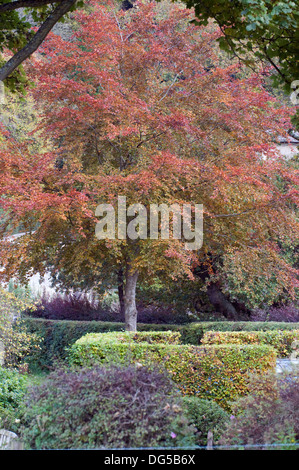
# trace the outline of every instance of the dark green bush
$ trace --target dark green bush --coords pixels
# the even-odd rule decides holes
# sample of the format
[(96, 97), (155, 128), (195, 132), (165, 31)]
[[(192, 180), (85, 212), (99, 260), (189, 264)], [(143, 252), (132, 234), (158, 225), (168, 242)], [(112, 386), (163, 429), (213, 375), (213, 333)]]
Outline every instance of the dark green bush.
[(145, 367), (135, 367), (131, 365), (127, 367), (112, 366), (107, 368), (101, 367), (76, 370), (56, 370), (39, 386), (31, 389), (23, 417), (24, 426), (21, 435), (26, 447), (32, 449), (88, 449), (138, 447), (166, 447), (170, 446), (183, 447), (195, 444), (194, 431), (183, 412), (182, 400), (168, 374), (159, 370), (150, 370)]
[(200, 446), (206, 446), (208, 433), (209, 431), (213, 431), (213, 441), (218, 440), (223, 432), (225, 426), (229, 421), (231, 415), (227, 412), (215, 402), (210, 400), (201, 399), (195, 396), (186, 396), (183, 398), (184, 406), (189, 421), (196, 429), (196, 443)]

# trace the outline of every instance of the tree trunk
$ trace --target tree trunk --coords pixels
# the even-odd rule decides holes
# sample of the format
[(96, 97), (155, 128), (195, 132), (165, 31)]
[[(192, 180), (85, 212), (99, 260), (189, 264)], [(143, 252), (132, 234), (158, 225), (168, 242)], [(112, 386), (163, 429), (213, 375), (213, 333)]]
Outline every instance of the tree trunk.
[(209, 285), (207, 289), (207, 294), (211, 303), (215, 308), (216, 311), (220, 313), (228, 319), (231, 320), (240, 320), (240, 315), (232, 304), (223, 293), (220, 288), (217, 284), (212, 282)]
[(118, 293), (120, 308), (121, 315), (124, 317), (125, 313), (125, 305), (124, 290), (124, 286), (123, 271), (121, 268), (118, 272)]
[(138, 271), (132, 272), (128, 266), (126, 272), (125, 294), (124, 299), (125, 317), (125, 321), (126, 331), (137, 331), (137, 320), (136, 297), (136, 288), (138, 276)]

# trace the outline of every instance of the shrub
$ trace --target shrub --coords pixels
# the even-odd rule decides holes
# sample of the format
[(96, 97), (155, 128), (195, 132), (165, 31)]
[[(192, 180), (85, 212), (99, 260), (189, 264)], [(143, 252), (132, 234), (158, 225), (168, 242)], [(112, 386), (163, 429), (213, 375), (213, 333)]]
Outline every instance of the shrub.
[[(34, 309), (28, 309), (27, 315), (33, 318), (40, 318), (52, 320), (91, 321), (102, 321), (107, 322), (113, 319), (113, 322), (117, 322), (124, 323), (124, 315), (117, 306), (111, 305), (105, 301), (100, 302), (86, 293), (77, 294), (66, 294), (56, 293), (51, 296), (44, 292)], [(190, 322), (195, 319), (186, 313), (177, 311), (170, 307), (152, 302), (146, 303), (140, 301), (137, 303), (138, 315), (138, 321), (142, 323), (171, 324), (178, 324)]]
[(137, 362), (144, 364), (162, 364), (171, 374), (173, 381), (177, 383), (183, 395), (195, 395), (199, 397), (214, 400), (227, 409), (229, 400), (239, 395), (247, 392), (247, 384), (248, 374), (254, 371), (263, 372), (268, 369), (275, 367), (276, 359), (275, 352), (272, 347), (264, 345), (215, 345), (203, 347), (199, 346), (138, 342), (133, 340), (133, 335), (128, 333), (104, 333), (102, 334), (88, 334), (76, 341), (70, 349), (69, 359), (70, 363), (80, 366), (91, 366), (95, 364), (101, 364), (112, 362), (120, 363)]
[(138, 447), (174, 446), (183, 447), (194, 443), (194, 429), (190, 426), (182, 411), (181, 399), (169, 376), (161, 371), (148, 369), (144, 367), (137, 368), (131, 365), (127, 367), (112, 366), (108, 368), (100, 367), (76, 370), (57, 370), (51, 374), (45, 382), (38, 387), (31, 389), (23, 418), (24, 426), (21, 434), (27, 448), (34, 449), (82, 449)]
[(28, 315), (34, 318), (41, 318), (55, 320), (71, 320), (84, 321), (101, 320), (101, 314), (105, 314), (96, 301), (85, 293), (81, 293), (80, 295), (74, 294), (64, 294), (56, 293), (50, 296), (49, 294), (43, 293), (35, 307), (35, 308), (28, 311)]
[[(30, 366), (31, 370), (51, 370), (54, 366), (56, 362), (64, 361), (67, 356), (66, 350), (81, 337), (88, 333), (102, 333), (116, 331), (124, 331), (125, 327), (125, 323), (115, 322), (83, 321), (53, 320), (37, 319), (27, 317), (23, 319), (24, 330), (31, 334), (33, 333), (40, 338), (40, 349), (31, 351), (29, 356), (26, 359)], [(270, 329), (299, 329), (299, 324), (266, 322), (203, 322), (181, 326), (168, 324), (161, 325), (157, 324), (148, 324), (138, 323), (138, 331), (167, 331), (169, 330), (181, 332), (181, 343), (198, 345), (206, 331), (214, 330), (225, 331), (255, 330), (267, 331)]]
[(281, 330), (299, 330), (299, 323), (277, 322), (269, 322), (263, 321), (259, 322), (239, 321), (241, 322), (224, 321), (222, 322), (210, 322), (192, 323), (189, 325), (182, 326), (180, 330), (182, 336), (182, 340), (186, 345), (187, 343), (194, 344), (200, 344), (205, 332), (210, 331), (258, 331)]
[(14, 370), (10, 370), (0, 367), (0, 427), (15, 432), (18, 427), (18, 422), (27, 388), (27, 378)]
[(138, 331), (140, 332), (132, 333), (125, 332), (122, 334), (117, 334), (118, 341), (127, 342), (129, 338), (129, 340), (139, 343), (142, 342), (150, 343), (165, 344), (180, 344), (180, 340), (181, 336), (179, 332), (171, 331), (146, 331), (142, 332)]
[(13, 294), (4, 289), (0, 288), (0, 342), (1, 352), (3, 352), (3, 364), (7, 367), (13, 368), (18, 366), (19, 364), (33, 349), (38, 348), (38, 336), (25, 331), (23, 323), (20, 317), (22, 312), (25, 308), (32, 308), (31, 302), (27, 299), (19, 299)]
[(206, 345), (210, 344), (224, 344), (228, 343), (235, 344), (266, 344), (274, 347), (279, 357), (288, 357), (294, 350), (294, 342), (299, 339), (299, 330), (288, 330), (284, 331), (278, 330), (269, 331), (241, 332), (225, 332), (209, 331), (204, 334), (201, 343)]
[(232, 406), (232, 410), (233, 414), (222, 435), (217, 444), (224, 446), (237, 446), (237, 448), (242, 448), (251, 449), (255, 448), (267, 450), (274, 448), (275, 450), (288, 449), (294, 449), (294, 444), (299, 442), (299, 380), (298, 373), (284, 373), (278, 377), (274, 374), (268, 373), (261, 376), (253, 376), (249, 385), (250, 393), (245, 397), (239, 398)]
[(185, 396), (183, 399), (184, 406), (186, 410), (186, 414), (190, 422), (196, 429), (196, 441), (199, 446), (207, 446), (207, 436), (209, 431), (213, 431), (213, 437), (214, 441), (219, 439), (227, 422), (229, 421), (230, 415), (214, 401), (202, 399), (194, 396)]
[(255, 309), (252, 313), (252, 321), (260, 321), (283, 322), (299, 322), (299, 305), (293, 304), (286, 304), (288, 305), (273, 306), (266, 309)]

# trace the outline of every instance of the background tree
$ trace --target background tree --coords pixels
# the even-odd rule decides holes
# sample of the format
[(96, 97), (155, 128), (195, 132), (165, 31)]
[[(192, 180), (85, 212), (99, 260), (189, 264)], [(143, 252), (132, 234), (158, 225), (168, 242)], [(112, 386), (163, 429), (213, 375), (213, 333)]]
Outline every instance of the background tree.
[[(20, 279), (25, 279), (34, 271), (43, 273), (48, 266), (54, 277), (61, 269), (77, 280), (89, 270), (93, 279), (105, 268), (114, 272), (124, 271), (124, 308), (127, 329), (136, 330), (137, 316), (135, 298), (137, 280), (148, 279), (157, 275), (192, 278), (196, 267), (207, 272), (210, 282), (215, 274), (212, 259), (237, 250), (247, 255), (245, 248), (263, 251), (272, 259), (277, 278), (282, 270), (284, 286), (295, 296), (297, 271), (282, 259), (275, 238), (278, 228), (281, 238), (298, 234), (298, 222), (293, 211), (298, 202), (298, 171), (291, 171), (279, 156), (275, 144), (275, 136), (288, 130), (292, 111), (281, 106), (262, 87), (257, 75), (238, 79), (239, 66), (219, 67), (215, 44), (220, 32), (214, 28), (202, 28), (190, 23), (193, 13), (178, 6), (170, 6), (166, 16), (156, 3), (146, 2), (124, 13), (114, 2), (103, 6), (90, 2), (92, 13), (76, 12), (77, 28), (71, 41), (51, 34), (43, 47), (44, 56), (39, 56), (28, 73), (36, 85), (33, 95), (42, 116), (36, 131), (43, 134), (45, 147), (33, 152), (30, 141), (17, 143), (3, 127), (0, 157), (2, 203), (13, 227), (22, 223), (28, 234), (11, 243), (5, 238), (1, 244), (2, 277), (10, 278), (17, 273)], [(152, 203), (180, 204), (193, 202), (204, 204), (204, 247), (196, 252), (186, 251), (183, 240), (130, 239), (98, 240), (95, 236), (95, 209), (99, 203), (109, 203), (115, 206), (119, 195), (126, 196), (128, 204), (141, 203), (148, 209)], [(7, 237), (7, 225), (3, 224), (2, 234)], [(277, 184), (278, 177), (284, 180), (283, 188)], [(228, 317), (234, 316), (234, 312), (224, 311)]]
[[(256, 62), (261, 61), (271, 66), (273, 71), (274, 84), (278, 87), (282, 84), (288, 96), (293, 90), (292, 83), (299, 79), (299, 66), (298, 62), (299, 48), (299, 0), (235, 0), (231, 1), (221, 0), (181, 0), (189, 8), (194, 8), (197, 23), (201, 25), (207, 25), (210, 19), (214, 21), (219, 25), (223, 34), (218, 40), (222, 48), (246, 63), (256, 67)], [(296, 120), (298, 122), (298, 113)]]

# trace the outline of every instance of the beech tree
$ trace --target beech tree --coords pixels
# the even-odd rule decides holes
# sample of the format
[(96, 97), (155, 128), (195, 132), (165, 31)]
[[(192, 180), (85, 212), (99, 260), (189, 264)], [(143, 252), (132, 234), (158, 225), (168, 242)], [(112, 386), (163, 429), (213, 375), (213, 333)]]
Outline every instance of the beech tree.
[[(76, 31), (69, 41), (50, 33), (43, 46), (43, 55), (37, 57), (26, 72), (37, 85), (32, 94), (40, 114), (40, 120), (35, 132), (44, 139), (44, 146), (38, 152), (32, 144), (34, 132), (24, 141), (18, 141), (2, 125), (0, 159), (2, 175), (0, 186), (1, 202), (7, 218), (2, 221), (0, 256), (3, 268), (1, 279), (17, 276), (22, 282), (34, 272), (44, 273), (47, 268), (54, 277), (61, 270), (77, 280), (84, 274), (96, 279), (98, 273), (123, 271), (124, 275), (124, 305), (126, 329), (136, 331), (137, 321), (135, 294), (137, 281), (152, 276), (193, 277), (195, 268), (204, 266), (213, 283), (211, 257), (225, 254), (259, 252), (269, 259), (279, 282), (294, 295), (298, 286), (297, 271), (281, 257), (277, 239), (298, 237), (298, 222), (294, 210), (298, 202), (298, 171), (290, 171), (276, 149), (275, 138), (289, 129), (292, 111), (282, 106), (262, 88), (257, 74), (246, 78), (241, 75), (239, 64), (221, 68), (215, 45), (221, 31), (213, 27), (203, 28), (191, 23), (193, 13), (176, 5), (169, 5), (165, 16), (165, 6), (146, 1), (124, 13), (112, 1), (104, 5), (91, 1), (92, 15), (82, 11), (76, 13)], [(100, 240), (95, 236), (97, 206), (102, 202), (116, 207), (119, 196), (126, 197), (127, 204), (142, 204), (148, 215), (151, 204), (204, 204), (204, 245), (198, 250), (186, 250), (185, 238), (175, 238), (171, 225), (169, 239), (140, 237), (142, 231), (132, 211), (126, 220), (135, 224), (136, 238), (126, 236)], [(10, 231), (21, 224), (26, 234), (12, 241), (7, 239)]]

